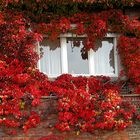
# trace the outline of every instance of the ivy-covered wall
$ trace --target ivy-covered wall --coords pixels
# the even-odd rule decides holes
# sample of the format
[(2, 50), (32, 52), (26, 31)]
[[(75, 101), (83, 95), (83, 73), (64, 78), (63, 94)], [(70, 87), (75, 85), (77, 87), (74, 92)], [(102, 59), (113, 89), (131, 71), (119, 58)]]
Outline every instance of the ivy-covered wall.
[[(22, 128), (26, 133), (30, 128), (35, 127), (41, 122), (43, 112), (36, 110), (37, 105), (41, 106), (40, 98), (43, 96), (50, 96), (55, 93), (58, 97), (58, 118), (56, 128), (62, 131), (73, 131), (78, 134), (84, 132), (89, 132), (93, 133), (97, 130), (120, 130), (125, 128), (137, 119), (139, 120), (140, 116), (133, 105), (129, 102), (123, 103), (120, 94), (120, 90), (124, 83), (127, 82), (131, 90), (131, 94), (135, 93), (140, 94), (140, 68), (139, 70), (140, 62), (139, 60), (140, 56), (140, 22), (139, 16), (132, 19), (125, 15), (127, 11), (127, 6), (135, 8), (139, 7), (139, 0), (134, 0), (116, 1), (112, 0), (108, 1), (88, 1), (91, 3), (85, 3), (85, 1), (73, 1), (72, 3), (68, 3), (68, 1), (62, 1), (62, 4), (48, 1), (38, 0), (34, 1), (22, 0), (2, 0), (0, 5), (1, 9), (0, 16), (0, 75), (0, 125), (11, 129), (8, 133), (11, 134), (16, 134), (17, 128)], [(61, 33), (71, 32), (80, 35), (87, 34), (87, 38), (83, 49), (82, 50), (82, 56), (86, 59), (85, 55), (89, 49), (95, 49), (94, 46), (96, 39), (102, 39), (108, 31), (113, 32), (119, 32), (121, 35), (118, 41), (118, 48), (122, 62), (125, 68), (125, 73), (128, 81), (121, 81), (120, 76), (117, 82), (112, 82), (109, 77), (73, 77), (67, 74), (59, 77), (54, 81), (49, 81), (47, 76), (37, 70), (37, 62), (39, 58), (36, 52), (35, 53), (36, 41), (41, 42), (43, 38), (42, 34), (47, 34), (51, 40), (55, 40)], [(78, 28), (73, 29), (70, 23), (75, 23)], [(68, 10), (72, 8), (74, 10)]]
[[(83, 140), (139, 140), (140, 126), (140, 122), (137, 122), (137, 121), (132, 125), (126, 129), (121, 131), (96, 131), (92, 134), (88, 133), (80, 133), (80, 134), (74, 131), (70, 132), (59, 132), (52, 128), (56, 122), (57, 120), (57, 100), (55, 97), (49, 98), (44, 97), (43, 99), (42, 97), (42, 106), (38, 108), (38, 111), (42, 111), (43, 109), (44, 113), (43, 116), (44, 120), (37, 128), (33, 128), (31, 129), (26, 133), (22, 133), (22, 132), (19, 128), (17, 135), (7, 135), (5, 132), (9, 129), (3, 129), (5, 130), (0, 129), (0, 139), (5, 140), (80, 140), (78, 139)], [(126, 94), (125, 97), (122, 98), (127, 101), (129, 100), (133, 102), (140, 110), (140, 103), (139, 105), (140, 100), (140, 96), (136, 96), (128, 94)]]

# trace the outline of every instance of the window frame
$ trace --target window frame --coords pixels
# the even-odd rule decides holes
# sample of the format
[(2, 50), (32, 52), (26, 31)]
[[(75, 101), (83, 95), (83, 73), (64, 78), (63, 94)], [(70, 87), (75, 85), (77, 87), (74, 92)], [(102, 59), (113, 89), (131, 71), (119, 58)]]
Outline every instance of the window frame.
[[(78, 36), (74, 34), (70, 33), (65, 33), (67, 34), (60, 34), (59, 39), (60, 37), (60, 54), (61, 70), (61, 74), (59, 75), (48, 75), (49, 78), (55, 78), (61, 75), (62, 74), (68, 74), (68, 64), (67, 47), (67, 38), (78, 38), (76, 37), (80, 38), (84, 38), (88, 36), (84, 35), (78, 35)], [(102, 75), (104, 76), (108, 76), (114, 78), (118, 77), (119, 73), (119, 64), (118, 60), (119, 60), (117, 49), (117, 39), (119, 35), (120, 34), (114, 33), (106, 33), (108, 34), (104, 37), (107, 38), (113, 38), (114, 55), (114, 61), (115, 73), (113, 74), (108, 74)], [(101, 74), (96, 74), (95, 71), (95, 67), (93, 67), (95, 64), (95, 60), (94, 56), (95, 50), (94, 52), (91, 48), (88, 52), (88, 60), (89, 74), (72, 74), (72, 76), (88, 76), (86, 77), (93, 76), (102, 76)], [(40, 53), (40, 45), (38, 41), (37, 46), (37, 51), (39, 55)], [(38, 62), (38, 67), (40, 71), (41, 68), (40, 63), (40, 59)], [(47, 74), (46, 72), (45, 74)]]

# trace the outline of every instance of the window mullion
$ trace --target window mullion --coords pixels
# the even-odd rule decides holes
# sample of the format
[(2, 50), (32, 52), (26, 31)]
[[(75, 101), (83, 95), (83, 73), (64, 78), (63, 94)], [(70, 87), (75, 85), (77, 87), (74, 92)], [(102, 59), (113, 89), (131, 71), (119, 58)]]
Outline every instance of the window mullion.
[(114, 56), (115, 60), (114, 58), (115, 63), (114, 61), (115, 65), (115, 76), (118, 76), (118, 70), (119, 72), (118, 67), (118, 56), (117, 58), (118, 54), (116, 46), (117, 48), (117, 39), (115, 38), (113, 39), (114, 47)]
[(68, 64), (67, 51), (67, 41), (66, 37), (64, 37), (60, 38), (61, 54), (61, 67), (62, 73), (68, 73)]
[(95, 53), (91, 48), (88, 52), (88, 56), (89, 64), (89, 74), (91, 75), (95, 75), (95, 60), (94, 55), (95, 57)]

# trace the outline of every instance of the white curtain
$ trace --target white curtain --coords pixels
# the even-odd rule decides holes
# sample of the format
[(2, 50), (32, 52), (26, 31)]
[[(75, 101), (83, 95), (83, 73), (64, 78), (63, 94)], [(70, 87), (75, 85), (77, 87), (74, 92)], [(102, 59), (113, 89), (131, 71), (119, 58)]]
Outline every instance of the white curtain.
[(60, 53), (61, 53), (60, 51), (60, 47), (58, 46), (59, 44), (59, 40), (55, 41), (48, 41), (47, 39), (42, 42), (40, 47), (44, 50), (42, 50), (43, 52), (43, 56), (40, 60), (40, 66), (41, 72), (43, 72), (49, 75), (50, 76), (57, 76), (61, 74), (61, 65), (60, 56), (61, 58)]
[(89, 66), (88, 61), (87, 59), (83, 60), (81, 56), (81, 49), (83, 46), (82, 41), (81, 39), (79, 43), (80, 43), (79, 47), (73, 46), (73, 41), (69, 40), (66, 41), (68, 41), (67, 45), (67, 49), (68, 53), (67, 51), (68, 57), (68, 73), (75, 74), (89, 74)]
[(108, 40), (105, 40), (100, 43), (102, 44), (97, 43), (98, 48), (96, 52), (95, 53), (95, 58), (94, 56), (95, 60), (94, 58), (95, 62), (95, 72), (97, 75), (101, 75), (114, 74), (115, 70), (114, 69), (114, 55), (113, 42), (113, 38), (112, 41)]

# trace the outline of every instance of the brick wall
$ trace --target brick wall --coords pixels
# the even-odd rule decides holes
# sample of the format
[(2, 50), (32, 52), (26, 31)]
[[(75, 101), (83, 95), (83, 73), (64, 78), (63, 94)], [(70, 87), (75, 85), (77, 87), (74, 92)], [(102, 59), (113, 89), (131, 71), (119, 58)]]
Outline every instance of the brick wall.
[(47, 126), (46, 122), (45, 122), (36, 128), (31, 129), (28, 133), (24, 134), (22, 133), (18, 133), (18, 135), (14, 136), (9, 136), (2, 133), (1, 132), (0, 140), (38, 140), (42, 138), (51, 138), (45, 140), (56, 140), (49, 137), (53, 136), (51, 135), (55, 136), (60, 139), (57, 140), (140, 140), (140, 123), (133, 124), (131, 127), (123, 131), (119, 131), (105, 132), (107, 131), (95, 132), (94, 134), (84, 133), (78, 135), (77, 136), (75, 132), (65, 133), (60, 133), (57, 131), (52, 130), (49, 128)]
[[(68, 132), (70, 133), (63, 132), (59, 132), (53, 128), (54, 125), (57, 120), (57, 98), (55, 97), (48, 97), (50, 98), (45, 97), (43, 98), (42, 99), (42, 103), (40, 107), (38, 108), (38, 112), (43, 112), (43, 113), (42, 117), (43, 121), (37, 128), (33, 128), (28, 131), (28, 132), (24, 134), (21, 130), (18, 130), (18, 134), (15, 136), (10, 136), (5, 133), (7, 131), (1, 129), (0, 132), (0, 140), (39, 140), (40, 138), (51, 137), (45, 140), (54, 140), (56, 139), (53, 139), (54, 135), (59, 138), (57, 139), (60, 140), (103, 140), (140, 140), (140, 122), (136, 122), (130, 127), (125, 130), (121, 131), (95, 131), (95, 133), (93, 134), (88, 133), (84, 133), (77, 135), (76, 132)], [(126, 100), (129, 101), (129, 100), (139, 108), (140, 100), (140, 96), (138, 95), (130, 95), (125, 94), (127, 95), (123, 95), (123, 100), (126, 101)]]

